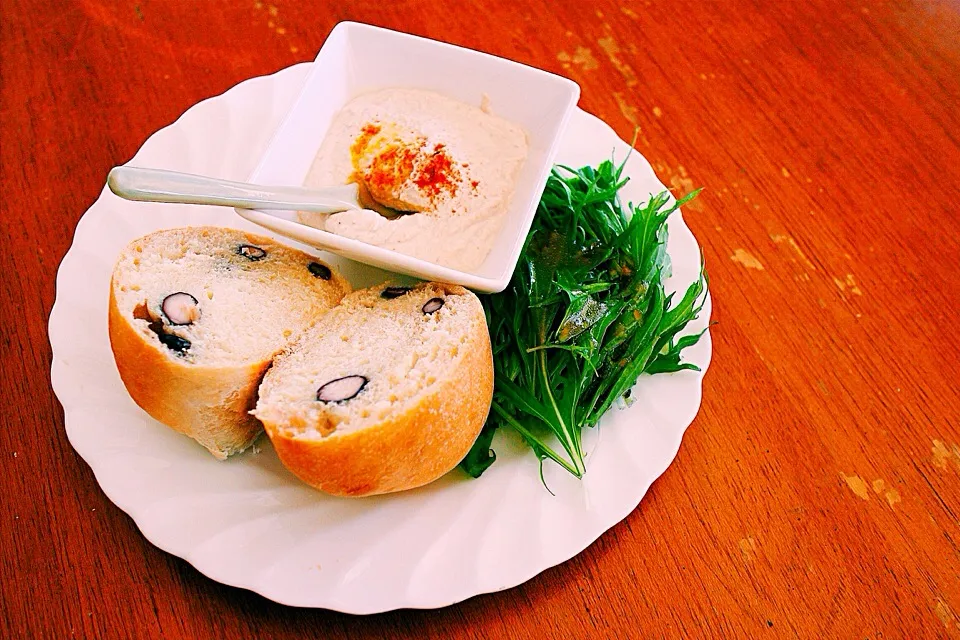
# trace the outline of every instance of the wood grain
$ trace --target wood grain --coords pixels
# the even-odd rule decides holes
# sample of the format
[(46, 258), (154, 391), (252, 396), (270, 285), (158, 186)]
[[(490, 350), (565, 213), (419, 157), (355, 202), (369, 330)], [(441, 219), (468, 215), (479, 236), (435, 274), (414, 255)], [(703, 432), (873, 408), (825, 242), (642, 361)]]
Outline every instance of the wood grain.
[[(960, 324), (960, 6), (955, 2), (625, 2), (467, 1), (451, 6), (424, 2), (139, 2), (2, 0), (1, 234), (2, 386), (0, 557), (3, 637), (273, 637), (441, 638), (642, 637), (960, 638), (960, 343), (955, 337)], [(504, 593), (481, 596), (439, 611), (402, 611), (362, 618), (323, 611), (292, 610), (206, 579), (183, 561), (153, 548), (125, 515), (108, 501), (65, 437), (62, 411), (50, 388), (46, 321), (54, 296), (56, 270), (81, 215), (101, 192), (108, 169), (129, 159), (148, 136), (194, 104), (247, 78), (313, 58), (334, 23), (346, 19), (369, 22), (473, 47), (567, 75), (583, 86), (581, 105), (636, 142), (663, 180), (680, 191), (707, 187), (685, 216), (705, 251), (715, 303), (714, 360), (705, 382), (704, 404), (675, 461), (633, 514), (574, 559)]]

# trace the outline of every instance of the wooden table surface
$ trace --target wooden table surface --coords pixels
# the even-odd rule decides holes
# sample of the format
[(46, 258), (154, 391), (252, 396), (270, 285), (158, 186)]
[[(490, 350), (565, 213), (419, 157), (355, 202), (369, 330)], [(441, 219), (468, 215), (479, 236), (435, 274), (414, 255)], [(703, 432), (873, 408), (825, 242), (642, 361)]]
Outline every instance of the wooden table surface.
[[(170, 0), (45, 2), (2, 0), (2, 290), (2, 389), (0, 545), (3, 637), (308, 637), (545, 638), (681, 637), (960, 638), (960, 340), (960, 5), (955, 2), (802, 2), (554, 2), (523, 0), (450, 3), (400, 2), (185, 2)], [(603, 118), (627, 140), (638, 129), (637, 148), (677, 192), (706, 187), (684, 215), (703, 247), (714, 295), (713, 362), (705, 380), (703, 405), (674, 462), (634, 512), (574, 559), (506, 592), (484, 595), (438, 611), (400, 611), (367, 617), (288, 608), (209, 580), (184, 561), (151, 547), (129, 518), (105, 498), (89, 468), (65, 439), (62, 409), (50, 388), (46, 321), (55, 295), (55, 274), (78, 220), (98, 196), (110, 167), (126, 162), (149, 136), (195, 103), (246, 79), (313, 58), (335, 22), (348, 19), (374, 23), (494, 53), (568, 76), (582, 85), (581, 107)]]

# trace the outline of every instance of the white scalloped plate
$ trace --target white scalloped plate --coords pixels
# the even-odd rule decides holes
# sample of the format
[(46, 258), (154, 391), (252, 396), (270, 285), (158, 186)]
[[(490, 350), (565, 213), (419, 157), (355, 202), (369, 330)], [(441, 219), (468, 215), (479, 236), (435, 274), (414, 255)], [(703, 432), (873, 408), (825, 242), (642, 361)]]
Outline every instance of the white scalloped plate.
[[(106, 189), (78, 223), (73, 244), (59, 267), (56, 300), (49, 319), (53, 388), (64, 408), (66, 431), (71, 443), (93, 470), (105, 494), (132, 518), (153, 545), (183, 558), (213, 580), (255, 591), (272, 600), (293, 606), (318, 607), (359, 614), (402, 608), (439, 608), (479, 594), (511, 588), (576, 555), (635, 509), (653, 481), (667, 469), (700, 405), (702, 379), (712, 354), (709, 333), (685, 355), (704, 371), (644, 377), (633, 391), (634, 404), (629, 409), (611, 411), (598, 428), (585, 434), (589, 473), (579, 482), (552, 464), (544, 468), (552, 496), (541, 483), (537, 460), (513, 433), (500, 433), (493, 444), (499, 460), (477, 481), (456, 470), (428, 487), (400, 494), (357, 500), (330, 498), (301, 484), (281, 466), (267, 439), (260, 439), (260, 453), (249, 452), (219, 463), (195, 443), (150, 419), (126, 394), (114, 364), (107, 335), (108, 284), (115, 256), (132, 239), (160, 228), (206, 223), (261, 231), (226, 208), (136, 203), (120, 200)], [(239, 180), (247, 178), (301, 87), (310, 64), (300, 64), (270, 76), (247, 80), (224, 94), (199, 103), (148, 140), (130, 163)], [(605, 123), (577, 109), (569, 124), (557, 161), (574, 167), (625, 156), (630, 149)], [(669, 222), (674, 289), (683, 287), (698, 276), (700, 257), (698, 243), (677, 214)], [(640, 153), (633, 152), (627, 166), (627, 196), (638, 203), (664, 188)], [(358, 287), (382, 281), (385, 273), (328, 255)], [(690, 330), (706, 327), (710, 314), (710, 300)]]

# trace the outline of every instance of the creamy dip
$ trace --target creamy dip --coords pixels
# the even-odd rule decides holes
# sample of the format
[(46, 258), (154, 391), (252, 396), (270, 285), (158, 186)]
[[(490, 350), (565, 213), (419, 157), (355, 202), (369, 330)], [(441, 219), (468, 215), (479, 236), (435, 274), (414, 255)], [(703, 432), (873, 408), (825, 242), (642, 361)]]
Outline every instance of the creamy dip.
[(372, 209), (353, 210), (330, 215), (300, 212), (299, 216), (302, 223), (459, 270), (473, 270), (483, 262), (493, 245), (501, 227), (522, 166), (528, 152), (525, 132), (517, 125), (475, 107), (429, 91), (409, 89), (384, 89), (354, 98), (337, 114), (307, 175), (305, 186), (327, 186), (358, 181), (364, 192), (378, 203), (404, 214), (386, 215)]

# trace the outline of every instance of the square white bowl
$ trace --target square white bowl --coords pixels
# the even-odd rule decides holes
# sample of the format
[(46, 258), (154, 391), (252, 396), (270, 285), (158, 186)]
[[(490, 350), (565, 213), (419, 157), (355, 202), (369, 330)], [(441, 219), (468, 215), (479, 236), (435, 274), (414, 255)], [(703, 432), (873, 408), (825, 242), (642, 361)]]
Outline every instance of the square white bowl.
[(298, 223), (295, 211), (236, 210), (246, 219), (308, 245), (381, 268), (426, 279), (459, 284), (481, 292), (499, 292), (509, 283), (555, 158), (562, 133), (579, 97), (580, 87), (569, 79), (495, 56), (407, 34), (357, 23), (342, 22), (333, 29), (319, 52), (300, 95), (249, 180), (260, 185), (301, 186), (336, 113), (353, 97), (377, 89), (395, 87), (427, 89), (478, 107), (485, 95), (494, 114), (520, 125), (527, 132), (529, 151), (496, 242), (482, 265), (472, 273), (453, 269)]

